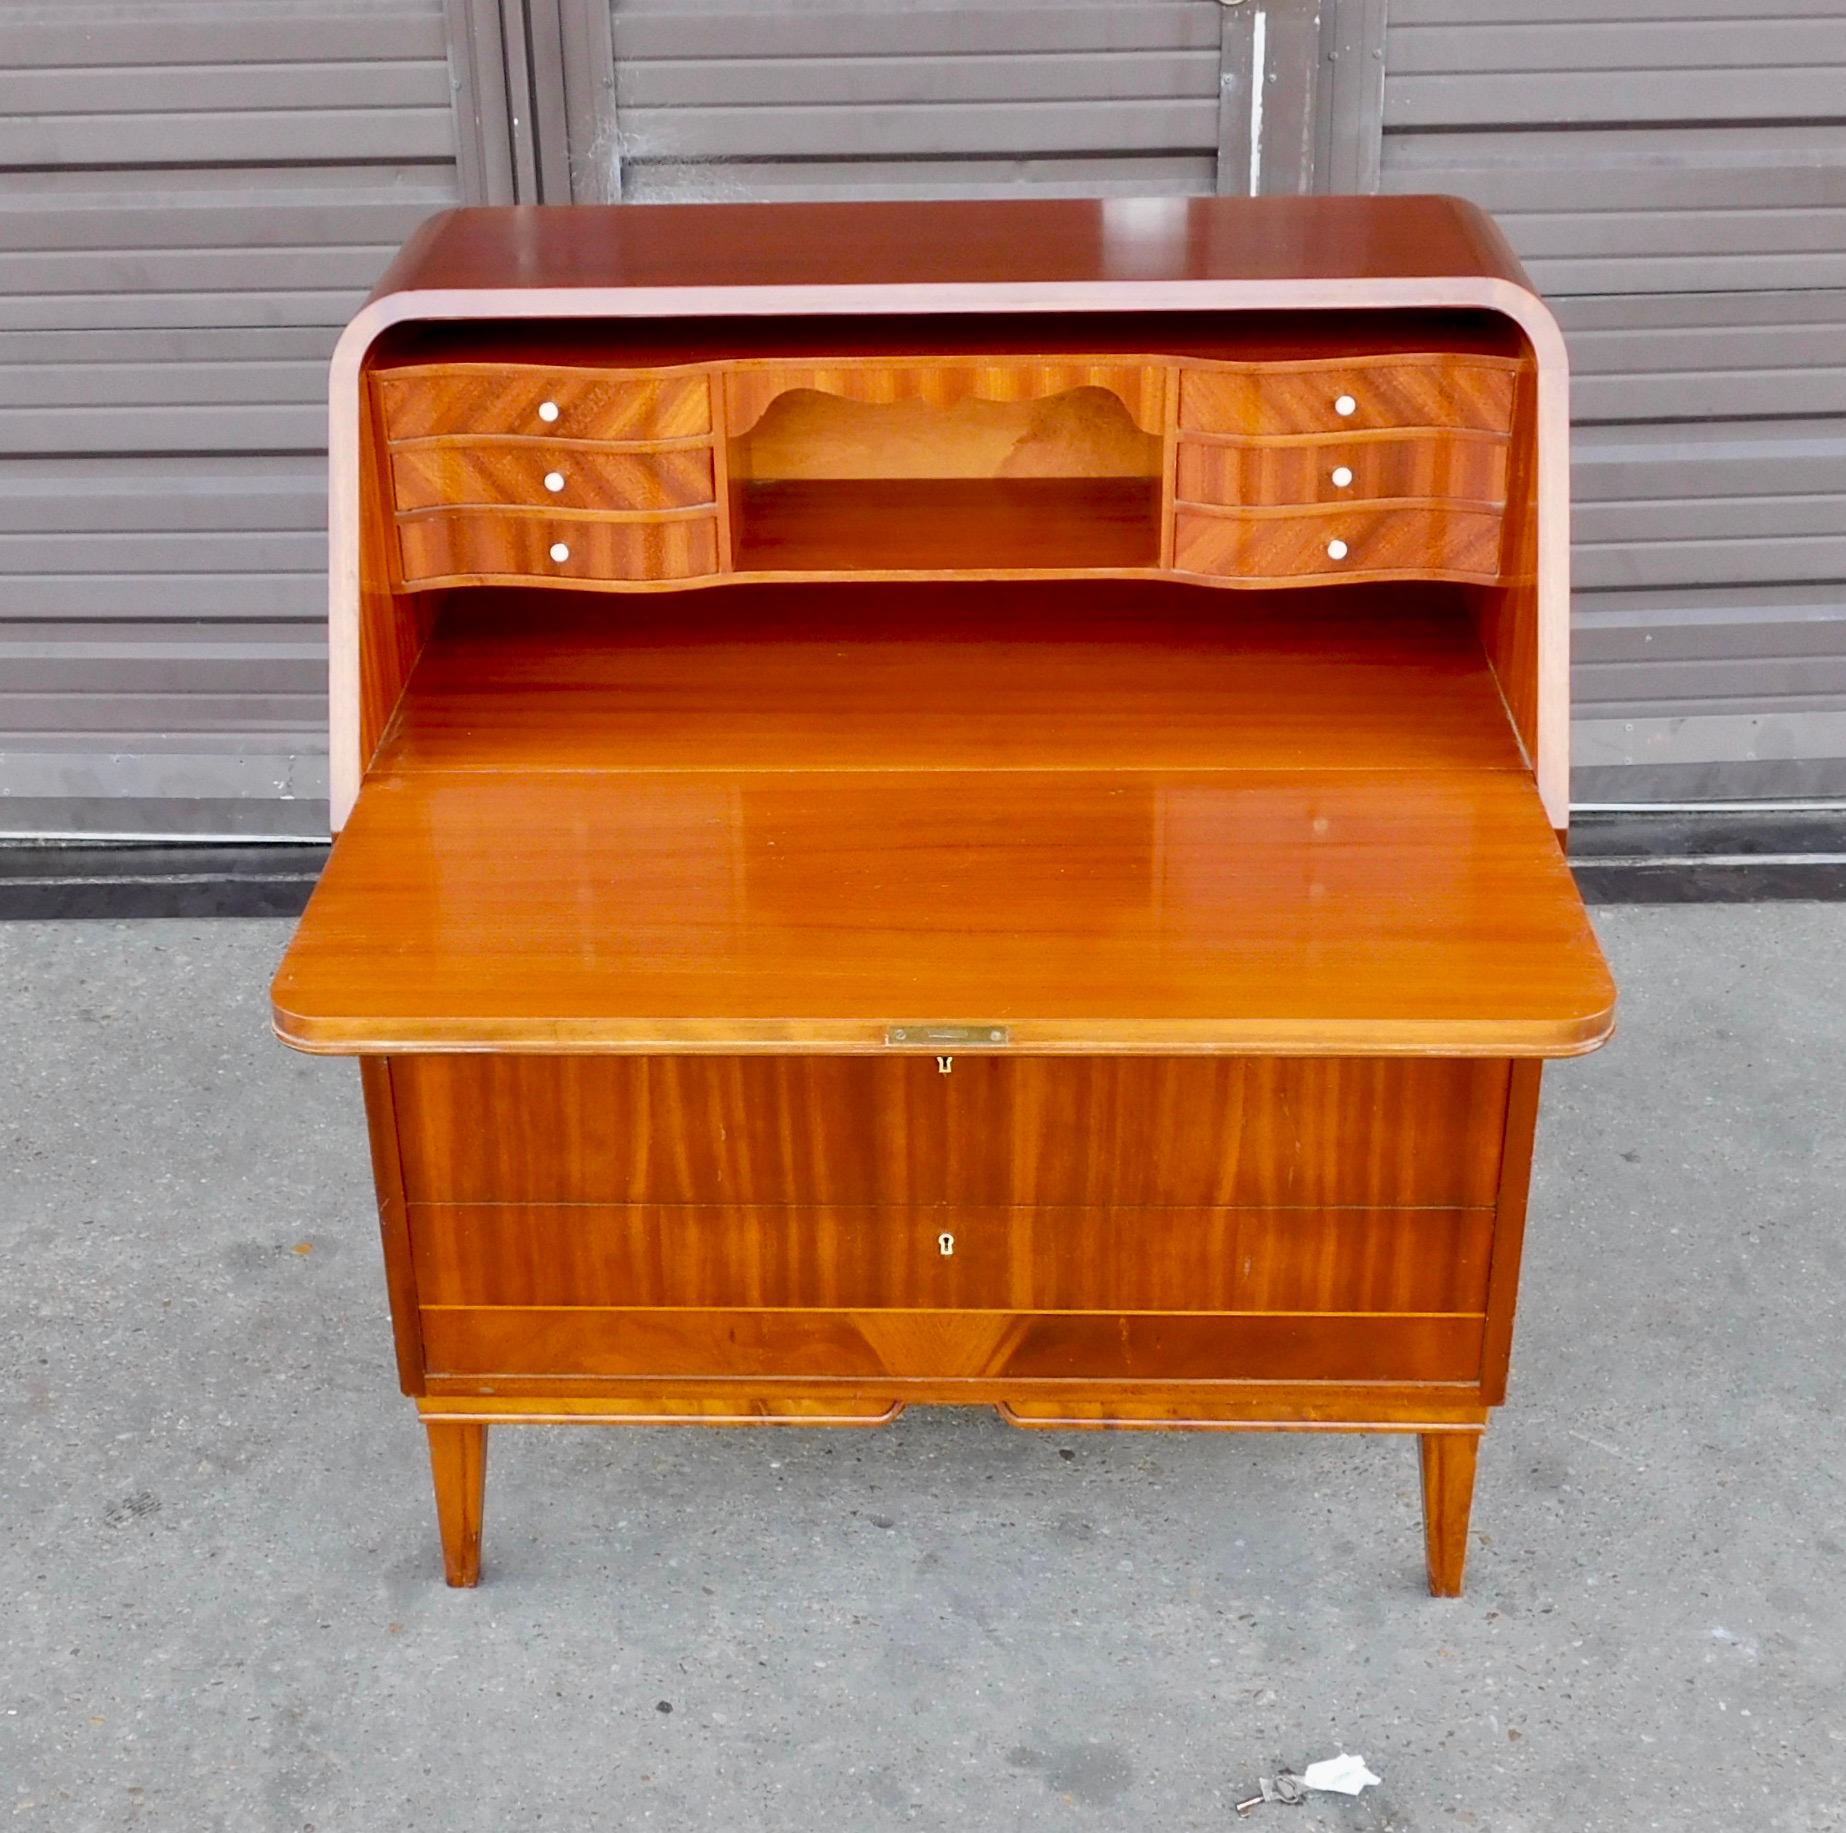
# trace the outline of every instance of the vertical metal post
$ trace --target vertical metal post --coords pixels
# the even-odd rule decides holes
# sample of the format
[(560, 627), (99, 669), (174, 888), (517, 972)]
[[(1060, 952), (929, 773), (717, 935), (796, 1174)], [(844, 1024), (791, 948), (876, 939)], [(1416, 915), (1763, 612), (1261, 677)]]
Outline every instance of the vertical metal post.
[(1233, 195), (1279, 195), (1377, 189), (1382, 113), (1385, 0), (1222, 0), (1217, 191)]

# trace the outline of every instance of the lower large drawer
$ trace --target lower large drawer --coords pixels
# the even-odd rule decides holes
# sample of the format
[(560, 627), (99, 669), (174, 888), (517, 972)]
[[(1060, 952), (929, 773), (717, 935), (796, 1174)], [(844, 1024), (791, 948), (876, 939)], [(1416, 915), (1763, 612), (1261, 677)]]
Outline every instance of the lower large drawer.
[(419, 1301), (437, 1307), (639, 1307), (980, 1308), (1031, 1311), (1478, 1313), (1485, 1309), (1494, 1212), (1484, 1209), (910, 1208), (515, 1204), (410, 1205), (409, 1227)]
[(1490, 1206), (1496, 1201), (1509, 1065), (1496, 1059), (1345, 1058), (1024, 1058), (956, 1056), (948, 1075), (929, 1056), (737, 1058), (730, 1057), (397, 1056), (389, 1063), (405, 1194), (412, 1203), (503, 1203), (1098, 1206)]
[(1207, 1381), (1234, 1380), (1469, 1382), (1481, 1373), (1483, 1328), (1480, 1316), (1406, 1316), (1023, 1313), (922, 1310), (819, 1311), (536, 1308), (424, 1308), (420, 1318), (428, 1372), (437, 1378), (824, 1379)]

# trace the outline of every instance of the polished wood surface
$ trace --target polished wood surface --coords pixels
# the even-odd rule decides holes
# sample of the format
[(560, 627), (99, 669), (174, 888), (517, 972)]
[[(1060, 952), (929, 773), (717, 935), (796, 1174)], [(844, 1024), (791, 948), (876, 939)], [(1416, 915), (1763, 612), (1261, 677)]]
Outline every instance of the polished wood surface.
[(1510, 359), (1460, 359), (1443, 352), (1417, 355), (1353, 356), (1339, 361), (1186, 367), (1179, 375), (1179, 425), (1182, 432), (1275, 436), (1450, 428), (1506, 433), (1510, 427), (1518, 362)]
[[(1355, 313), (1255, 306), (1149, 310), (1144, 299), (1132, 309), (1011, 309), (832, 311), (819, 295), (802, 309), (739, 321), (735, 314), (635, 313), (571, 316), (479, 312), (458, 318), (411, 317), (393, 321), (367, 352), (368, 372), (441, 369), (457, 363), (654, 373), (662, 369), (801, 370), (862, 363), (885, 368), (904, 353), (925, 366), (984, 366), (994, 358), (1043, 360), (1065, 367), (1137, 368), (1179, 360), (1204, 364), (1339, 361), (1354, 355), (1484, 357), (1530, 363), (1532, 349), (1520, 326), (1498, 308), (1398, 304)], [(501, 293), (501, 302), (520, 303), (518, 294)]]
[(409, 1396), (422, 1392), (425, 1359), (420, 1330), (419, 1296), (399, 1145), (398, 1113), (389, 1061), (381, 1057), (360, 1058), (361, 1079), (381, 1233), (388, 1299), (392, 1320), (400, 1389)]
[(915, 1405), (984, 1405), (1028, 1428), (1065, 1416), (1096, 1429), (1145, 1426), (1156, 1408), (1169, 1407), (1204, 1423), (1222, 1412), (1226, 1429), (1283, 1427), (1292, 1419), (1304, 1430), (1421, 1432), (1462, 1429), (1487, 1419), (1477, 1382), (1237, 1378), (1156, 1376), (1107, 1379), (973, 1375), (732, 1377), (708, 1375), (681, 1379), (612, 1374), (449, 1374), (431, 1371), (417, 1403), (420, 1412), (442, 1409), (442, 1416), (512, 1423), (566, 1409), (596, 1423), (604, 1406), (611, 1424), (647, 1418), (651, 1404), (665, 1402), (673, 1411), (690, 1396), (746, 1415), (796, 1404), (855, 1412), (835, 1422), (877, 1424)]
[(886, 1385), (912, 1377), (981, 1378), (1002, 1382), (1241, 1379), (1473, 1383), (1480, 1368), (1481, 1319), (1467, 1315), (1186, 1314), (896, 1310), (836, 1311), (808, 1305), (797, 1310), (485, 1307), (424, 1307), (422, 1326), (431, 1372), (489, 1380), (502, 1376), (558, 1374), (574, 1379), (601, 1374), (673, 1382), (698, 1377), (768, 1380), (821, 1374)]
[(1402, 435), (1395, 431), (1305, 435), (1281, 440), (1188, 435), (1177, 442), (1177, 497), (1189, 503), (1235, 507), (1239, 505), (1361, 504), (1390, 499), (1440, 499), (1497, 509), (1506, 501), (1509, 439), (1497, 434), (1451, 433)]
[(487, 1425), (521, 1421), (877, 1424), (912, 1402), (988, 1403), (1022, 1426), (1401, 1431), (1419, 1435), (1431, 1590), (1459, 1590), (1479, 1428), (1506, 1388), (1541, 1058), (1593, 1049), (1609, 1031), (1612, 990), (1562, 861), (1565, 429), (1562, 342), (1488, 222), (1452, 201), (1407, 199), (459, 213), (420, 235), (342, 341), (334, 366), (332, 539), (336, 823), (371, 773), (275, 987), (278, 1030), (303, 1048), (360, 1053), (401, 1382), (424, 1413), (451, 1583), (477, 1577)]
[(1009, 1423), (1026, 1429), (1085, 1430), (1372, 1432), (1430, 1435), (1440, 1432), (1474, 1432), (1486, 1419), (1486, 1409), (1471, 1398), (1449, 1398), (1469, 1390), (1432, 1384), (1398, 1390), (1385, 1383), (1345, 1384), (1318, 1381), (1304, 1384), (1262, 1383), (1240, 1392), (1235, 1383), (1222, 1383), (1188, 1392), (1184, 1383), (1163, 1384), (1157, 1396), (1129, 1397), (1119, 1391), (1102, 1400), (1079, 1393), (1060, 1395), (1045, 1387), (1000, 1403), (997, 1409)]
[(728, 470), (734, 481), (915, 479), (919, 480), (1159, 476), (1163, 463), (1164, 433), (1141, 431), (1118, 393), (1087, 385), (1046, 396), (965, 395), (943, 403), (917, 397), (876, 403), (811, 389), (793, 389), (774, 396), (746, 434), (727, 441)]
[(1478, 1433), (1430, 1433), (1418, 1438), (1429, 1591), (1433, 1597), (1451, 1597), (1461, 1595), (1480, 1437)]
[[(1392, 770), (1301, 768), (1302, 734), (1281, 700), (1269, 718), (1234, 693), (1220, 707), (1221, 768), (1081, 769), (1070, 726), (1050, 772), (1016, 751), (1002, 770), (939, 755), (941, 769), (880, 768), (867, 758), (793, 768), (658, 769), (625, 754), (622, 709), (590, 692), (554, 702), (544, 736), (515, 722), (483, 744), (492, 773), (381, 766), (338, 847), (275, 985), (278, 1027), (308, 1049), (727, 1049), (796, 1046), (884, 1050), (886, 1027), (914, 1021), (1007, 1025), (1013, 1047), (1573, 1054), (1607, 1035), (1611, 986), (1556, 844), (1519, 768), (1425, 768), (1415, 761), (1425, 697), (1385, 688), (1369, 720), (1398, 729)], [(1428, 684), (1437, 709), (1476, 696), (1471, 714), (1436, 719), (1437, 740), (1505, 721), (1489, 676), (1451, 650)], [(447, 722), (487, 732), (522, 671), (503, 645), (471, 711), (455, 670), (434, 669)], [(822, 643), (798, 658), (769, 633), (758, 686), (811, 666), (811, 696), (854, 699), (864, 692)], [(969, 676), (966, 704), (1002, 720), (989, 679)], [(1064, 651), (1076, 670), (1104, 665), (1087, 632)], [(1211, 717), (1207, 672), (1178, 700)], [(570, 749), (603, 747), (597, 767), (561, 769)], [(1198, 645), (1176, 638), (1169, 678), (1191, 665)], [(896, 748), (941, 743), (900, 736), (909, 711), (890, 708)], [(531, 668), (557, 668), (558, 649), (536, 639)], [(415, 754), (415, 695), (401, 727), (405, 756)], [(683, 665), (691, 681), (703, 651), (694, 639)], [(559, 737), (573, 714), (593, 737)], [(642, 705), (638, 739), (661, 727)], [(1150, 637), (1135, 665), (1158, 667)], [(1361, 644), (1352, 687), (1367, 678)]]
[(1490, 1268), (1482, 1375), (1483, 1398), (1491, 1405), (1501, 1404), (1506, 1396), (1543, 1063), (1527, 1060), (1509, 1064), (1508, 1100), (1502, 1138), (1502, 1157), (1495, 1202), (1496, 1224)]
[(1032, 353), (1036, 361), (1014, 356), (988, 361), (949, 357), (903, 361), (888, 356), (844, 358), (830, 363), (795, 367), (736, 359), (723, 365), (724, 425), (734, 440), (752, 433), (778, 399), (792, 393), (812, 393), (853, 402), (882, 405), (917, 403), (940, 409), (972, 402), (989, 403), (1037, 402), (1077, 391), (1104, 391), (1116, 399), (1143, 433), (1158, 436), (1163, 426), (1165, 393), (1170, 384), (1168, 366), (1151, 356), (1129, 361)]
[(432, 436), (518, 435), (543, 440), (637, 441), (708, 434), (713, 426), (710, 380), (704, 372), (681, 375), (634, 375), (603, 367), (573, 370), (554, 365), (507, 367), (462, 363), (427, 369), (395, 369), (378, 376), (374, 383), (387, 441), (395, 442)]
[(278, 1034), (312, 1051), (886, 1049), (891, 1026), (962, 1022), (1006, 1027), (1014, 1049), (1572, 1055), (1597, 1047), (1612, 1026), (1612, 986), (1554, 836), (1526, 782), (1499, 770), (1376, 778), (1361, 772), (873, 772), (508, 772), (377, 774), (338, 843), (273, 985)]
[(431, 1464), (446, 1582), (451, 1587), (468, 1589), (479, 1582), (487, 1445), (487, 1430), (482, 1424), (426, 1418), (425, 1423)]
[[(1250, 587), (1324, 576), (1497, 580), (1500, 504), (1483, 493), (1504, 477), (1517, 380), (1530, 366), (1518, 357), (1395, 352), (1213, 365), (1167, 357), (857, 357), (798, 367), (737, 357), (689, 371), (581, 367), (468, 363), (376, 368), (372, 380), (389, 452), (403, 583), (450, 585), (521, 579), (622, 589), (673, 580), (938, 574), (961, 577), (1177, 571), (1209, 583)], [(1268, 526), (1257, 518), (1303, 503), (1325, 502), (1336, 523)], [(670, 457), (610, 449), (610, 442), (678, 443), (699, 441)], [(725, 477), (722, 517), (682, 529), (689, 506), (712, 504)], [(588, 526), (582, 518), (653, 515), (649, 528)], [(483, 499), (509, 512), (453, 513)]]
[[(610, 289), (737, 294), (745, 289), (788, 288), (777, 310), (796, 313), (823, 306), (829, 290), (982, 288), (995, 298), (1032, 285), (1120, 284), (1140, 310), (1173, 303), (1157, 290), (1174, 282), (1412, 281), (1467, 276), (1521, 286), (1526, 278), (1499, 229), (1479, 207), (1452, 197), (1044, 199), (870, 203), (655, 205), (645, 208), (535, 207), (451, 210), (425, 222), (387, 269), (373, 296), (486, 288), (508, 294)], [(1080, 296), (1057, 302), (1065, 309), (1083, 309)]]
[(401, 698), (408, 679), (443, 608), (444, 595), (436, 591), (405, 591), (402, 587), (384, 440), (375, 418), (368, 417), (357, 458), (354, 512), (365, 532), (353, 579), (359, 617), (350, 717), (363, 755), (369, 759)]
[[(1515, 360), (1534, 404), (1533, 539), (1545, 562), (1535, 573), (1530, 621), (1510, 643), (1500, 638), (1518, 583), (1477, 606), (1495, 661), (1531, 669), (1535, 709), (1528, 742), (1553, 826), (1567, 825), (1568, 584), (1566, 363), (1561, 336), (1492, 222), (1471, 205), (1447, 198), (1214, 199), (851, 206), (677, 206), (649, 210), (465, 211), (434, 219), (412, 239), (341, 340), (333, 365), (332, 510), (333, 825), (343, 823), (371, 749), (359, 710), (402, 683), (362, 679), (381, 642), (360, 630), (361, 619), (393, 615), (360, 589), (361, 413), (368, 369), (476, 361), (664, 365), (737, 359), (838, 362), (846, 357), (1156, 350), (1208, 360), (1305, 360), (1354, 352)], [(656, 590), (649, 582), (603, 582), (603, 590)]]
[(1505, 1061), (1446, 1058), (1024, 1057), (956, 1053), (945, 1076), (935, 1055), (890, 1051), (868, 1059), (835, 1055), (579, 1057), (548, 1054), (406, 1055), (391, 1059), (404, 1190), (415, 1203), (1114, 1206), (1491, 1206), (1498, 1190), (1508, 1071)]
[(431, 510), (398, 518), (397, 530), (402, 580), (406, 586), (453, 585), (515, 580), (561, 586), (600, 582), (645, 582), (678, 581), (716, 574), (720, 562), (716, 514), (708, 509), (603, 512), (513, 509)]
[(1493, 1209), (1085, 1207), (589, 1204), (413, 1204), (410, 1228), (418, 1291), (428, 1305), (755, 1308), (1084, 1310), (1485, 1314)]
[(1492, 582), (1499, 573), (1501, 530), (1498, 512), (1431, 502), (1408, 504), (1341, 504), (1282, 510), (1253, 510), (1181, 505), (1176, 516), (1173, 563), (1177, 572), (1280, 585), (1300, 580), (1420, 578)]
[(729, 1384), (700, 1381), (681, 1391), (664, 1391), (652, 1384), (643, 1395), (515, 1395), (501, 1391), (506, 1384), (497, 1384), (494, 1393), (429, 1394), (419, 1399), (419, 1414), (426, 1420), (466, 1420), (484, 1424), (658, 1424), (662, 1425), (871, 1427), (891, 1423), (905, 1411), (903, 1402), (858, 1399), (843, 1390), (810, 1397), (781, 1387), (772, 1392), (737, 1388)]
[(504, 590), (456, 595), (422, 661), (379, 755), (378, 771), (632, 770), (1197, 770), (1528, 771), (1458, 587), (1381, 585), (1294, 591), (1285, 601), (1209, 595), (1180, 584), (1095, 582), (757, 586), (727, 594), (625, 601), (622, 606)]
[(1068, 572), (1087, 574), (1154, 568), (1158, 563), (1160, 490), (1154, 477), (1093, 479), (1036, 478), (753, 482), (743, 486), (733, 508), (735, 571), (764, 574)]
[[(1551, 554), (1541, 568), (1542, 532), (1540, 513), (1541, 451), (1539, 396), (1536, 374), (1524, 371), (1516, 387), (1513, 434), (1509, 446), (1509, 476), (1501, 539), (1502, 578), (1494, 589), (1477, 589), (1472, 595), (1475, 623), (1522, 743), (1542, 775), (1543, 737), (1541, 707), (1549, 693), (1554, 702), (1558, 691), (1555, 680), (1547, 684), (1546, 671), (1559, 669), (1554, 646), (1545, 643), (1545, 589), (1553, 589), (1560, 558)], [(1552, 810), (1554, 826), (1563, 828), (1567, 813), (1554, 796)]]
[(393, 495), (399, 511), (451, 506), (521, 506), (557, 510), (652, 510), (716, 504), (713, 452), (709, 443), (663, 442), (638, 446), (552, 443), (540, 441), (445, 438), (398, 445), (390, 453)]

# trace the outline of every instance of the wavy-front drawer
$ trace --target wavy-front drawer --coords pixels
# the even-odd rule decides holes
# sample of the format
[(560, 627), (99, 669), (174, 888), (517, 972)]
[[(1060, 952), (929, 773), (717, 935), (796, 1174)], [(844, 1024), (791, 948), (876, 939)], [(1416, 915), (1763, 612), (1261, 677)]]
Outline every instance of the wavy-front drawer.
[(575, 517), (509, 510), (438, 510), (402, 517), (398, 524), (403, 583), (407, 586), (515, 579), (568, 582), (649, 582), (707, 576), (719, 570), (716, 513), (672, 512), (634, 516)]
[(1326, 580), (1357, 576), (1448, 577), (1487, 582), (1499, 576), (1502, 520), (1498, 511), (1459, 509), (1439, 502), (1382, 508), (1316, 509), (1292, 513), (1245, 513), (1181, 507), (1175, 515), (1174, 565), (1180, 572), (1251, 581)]
[(1509, 444), (1499, 436), (1452, 433), (1434, 436), (1335, 435), (1288, 442), (1181, 439), (1177, 457), (1177, 496), (1184, 502), (1222, 506), (1272, 506), (1352, 503), (1407, 498), (1440, 498), (1498, 508), (1505, 502)]
[(1343, 363), (1292, 363), (1183, 370), (1180, 380), (1179, 424), (1182, 431), (1251, 435), (1310, 434), (1390, 428), (1457, 428), (1501, 432), (1510, 430), (1518, 365), (1515, 361), (1428, 356), (1353, 360)]
[(399, 446), (389, 454), (394, 499), (399, 511), (448, 506), (512, 506), (602, 510), (655, 510), (712, 504), (715, 496), (714, 460), (709, 444), (649, 452), (612, 451), (592, 446), (531, 444), (521, 441), (484, 444), (444, 442)]
[(387, 438), (392, 441), (440, 435), (498, 434), (571, 439), (638, 440), (709, 434), (711, 427), (710, 389), (706, 375), (619, 376), (595, 370), (561, 370), (540, 366), (451, 365), (385, 373), (375, 383)]

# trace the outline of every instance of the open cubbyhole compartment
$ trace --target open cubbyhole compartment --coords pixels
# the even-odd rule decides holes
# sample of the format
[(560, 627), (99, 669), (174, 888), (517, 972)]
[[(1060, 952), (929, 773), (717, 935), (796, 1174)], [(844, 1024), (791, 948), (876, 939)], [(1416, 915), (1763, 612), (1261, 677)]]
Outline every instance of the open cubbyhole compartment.
[(852, 394), (802, 385), (777, 392), (727, 447), (733, 566), (739, 572), (1072, 569), (1091, 571), (1153, 567), (1160, 554), (1163, 445), (1158, 425), (1143, 426), (1120, 393), (1090, 384), (1035, 393), (1029, 366), (981, 373), (945, 368), (856, 369), (839, 374)]

